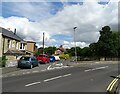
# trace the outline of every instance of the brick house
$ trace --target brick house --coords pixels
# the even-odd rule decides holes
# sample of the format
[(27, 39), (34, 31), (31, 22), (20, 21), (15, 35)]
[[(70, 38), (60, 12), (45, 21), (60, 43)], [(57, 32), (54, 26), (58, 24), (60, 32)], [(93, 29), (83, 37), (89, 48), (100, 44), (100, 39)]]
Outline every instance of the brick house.
[(65, 48), (64, 50), (63, 45), (62, 45), (55, 51), (55, 55), (59, 55), (64, 54)]
[(29, 53), (30, 55), (34, 55), (34, 53), (36, 50), (37, 49), (36, 42), (32, 41), (27, 41), (27, 49), (26, 47), (27, 51), (26, 49), (26, 54)]

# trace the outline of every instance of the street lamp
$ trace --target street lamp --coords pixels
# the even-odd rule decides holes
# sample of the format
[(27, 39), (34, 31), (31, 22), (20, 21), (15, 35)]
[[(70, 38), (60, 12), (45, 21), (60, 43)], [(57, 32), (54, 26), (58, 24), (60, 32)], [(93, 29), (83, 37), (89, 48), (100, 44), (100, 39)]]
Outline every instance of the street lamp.
[(75, 30), (78, 28), (76, 27), (72, 28), (74, 29), (74, 40), (75, 52), (75, 60), (77, 64), (77, 55), (76, 46), (75, 35)]
[(44, 55), (44, 31), (43, 34), (43, 52), (42, 52)]

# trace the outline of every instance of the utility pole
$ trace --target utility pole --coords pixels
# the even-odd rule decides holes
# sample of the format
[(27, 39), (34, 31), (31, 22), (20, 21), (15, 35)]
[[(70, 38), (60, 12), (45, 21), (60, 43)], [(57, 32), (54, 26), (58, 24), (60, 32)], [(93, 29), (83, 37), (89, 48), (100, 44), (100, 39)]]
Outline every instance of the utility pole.
[(44, 31), (43, 33), (43, 55), (44, 53)]

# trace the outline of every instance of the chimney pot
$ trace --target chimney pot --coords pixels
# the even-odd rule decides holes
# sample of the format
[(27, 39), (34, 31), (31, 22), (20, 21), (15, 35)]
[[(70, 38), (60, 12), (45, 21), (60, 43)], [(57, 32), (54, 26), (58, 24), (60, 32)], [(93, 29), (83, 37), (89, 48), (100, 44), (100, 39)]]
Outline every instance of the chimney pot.
[(16, 34), (16, 27), (14, 30), (14, 34)]

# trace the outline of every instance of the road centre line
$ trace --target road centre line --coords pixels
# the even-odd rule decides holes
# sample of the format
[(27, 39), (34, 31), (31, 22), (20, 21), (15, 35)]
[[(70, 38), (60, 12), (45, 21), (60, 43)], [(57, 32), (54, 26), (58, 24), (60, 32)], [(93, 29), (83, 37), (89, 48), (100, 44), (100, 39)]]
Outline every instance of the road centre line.
[[(43, 82), (47, 82), (50, 81), (64, 77), (66, 77), (71, 75), (73, 74), (66, 74), (64, 75), (55, 77), (44, 80), (43, 81)], [(42, 83), (39, 81), (37, 82), (30, 83), (24, 86), (26, 86), (26, 87), (38, 84)]]
[(107, 68), (109, 66), (102, 66), (104, 67), (100, 67), (91, 69), (84, 70), (84, 72), (92, 71), (96, 70), (103, 69)]
[(67, 74), (65, 75), (59, 76), (51, 78), (44, 80), (44, 82), (50, 81), (53, 80), (60, 78), (65, 77), (72, 75), (73, 74)]
[(26, 87), (37, 84), (40, 84), (42, 82), (35, 82), (33, 83), (32, 83), (25, 85)]
[(56, 76), (58, 77), (54, 77), (49, 79), (44, 80), (44, 82), (45, 82), (57, 79), (63, 77), (61, 76)]
[(65, 75), (62, 76), (65, 77), (72, 75), (70, 74), (67, 74)]

